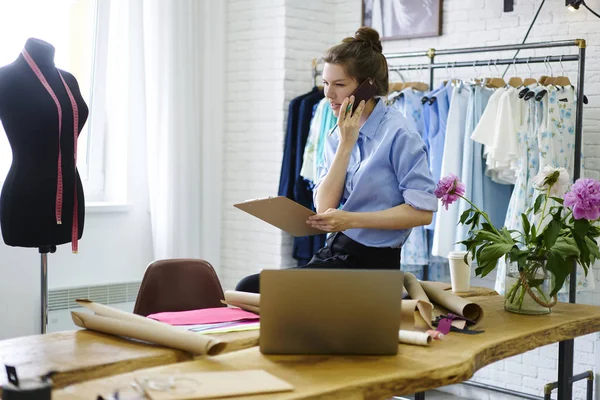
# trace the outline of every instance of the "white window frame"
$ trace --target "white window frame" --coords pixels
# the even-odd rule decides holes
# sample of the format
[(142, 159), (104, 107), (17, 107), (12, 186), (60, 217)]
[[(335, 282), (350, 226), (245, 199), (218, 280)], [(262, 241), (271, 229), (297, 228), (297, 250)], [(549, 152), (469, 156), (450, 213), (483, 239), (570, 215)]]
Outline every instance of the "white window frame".
[[(80, 145), (78, 150), (79, 154), (86, 151), (85, 164), (78, 162), (78, 168), (82, 182), (87, 203), (96, 203), (105, 201), (105, 156), (106, 100), (105, 94), (107, 65), (106, 60), (108, 41), (109, 19), (110, 1), (90, 0), (89, 10), (91, 14), (88, 20), (94, 24), (91, 36), (93, 42), (88, 45), (92, 45), (89, 82), (89, 91), (86, 95), (90, 114), (86, 123), (87, 146), (84, 148)], [(3, 137), (0, 141), (0, 156), (5, 159), (10, 153), (10, 146), (2, 129), (0, 133)], [(8, 171), (9, 163), (6, 170), (1, 171), (0, 182), (0, 188), (4, 181), (4, 173)], [(23, 18), (23, 15), (15, 14), (11, 18)], [(80, 156), (78, 161), (84, 158)]]

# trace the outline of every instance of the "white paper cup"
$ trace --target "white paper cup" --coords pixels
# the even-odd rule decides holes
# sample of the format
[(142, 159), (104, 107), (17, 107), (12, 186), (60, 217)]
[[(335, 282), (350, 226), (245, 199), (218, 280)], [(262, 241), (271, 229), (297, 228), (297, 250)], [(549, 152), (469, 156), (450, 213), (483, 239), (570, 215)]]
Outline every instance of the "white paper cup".
[(448, 255), (450, 270), (452, 292), (469, 292), (470, 288), (471, 264), (471, 255), (469, 252), (468, 263), (465, 263), (464, 256), (468, 253), (465, 251), (450, 251)]

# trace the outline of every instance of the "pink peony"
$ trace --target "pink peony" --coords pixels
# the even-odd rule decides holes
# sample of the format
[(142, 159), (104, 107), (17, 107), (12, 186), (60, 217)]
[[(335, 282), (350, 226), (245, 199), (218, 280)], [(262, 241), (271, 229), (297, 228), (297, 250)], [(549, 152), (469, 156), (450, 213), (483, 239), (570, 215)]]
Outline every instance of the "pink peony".
[(440, 199), (447, 210), (449, 205), (453, 203), (458, 200), (460, 196), (464, 195), (465, 191), (465, 187), (464, 183), (460, 182), (459, 178), (455, 174), (450, 174), (439, 181), (436, 188), (434, 192), (435, 196)]
[(572, 209), (574, 218), (577, 219), (597, 220), (600, 216), (600, 182), (589, 178), (580, 178), (573, 185), (570, 192), (566, 193), (564, 197), (564, 205)]

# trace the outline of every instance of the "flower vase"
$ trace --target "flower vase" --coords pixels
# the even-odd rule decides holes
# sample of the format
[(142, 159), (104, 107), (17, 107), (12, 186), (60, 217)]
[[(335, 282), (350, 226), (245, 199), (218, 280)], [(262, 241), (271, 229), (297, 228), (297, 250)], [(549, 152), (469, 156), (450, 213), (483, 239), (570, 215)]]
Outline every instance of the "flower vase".
[(520, 268), (517, 262), (507, 262), (505, 280), (505, 298), (504, 307), (506, 311), (522, 314), (533, 315), (541, 315), (550, 313), (552, 307), (556, 304), (557, 300), (556, 296), (551, 297), (550, 294), (552, 290), (552, 277), (545, 267), (545, 258), (537, 258), (535, 259), (527, 259), (525, 268)]

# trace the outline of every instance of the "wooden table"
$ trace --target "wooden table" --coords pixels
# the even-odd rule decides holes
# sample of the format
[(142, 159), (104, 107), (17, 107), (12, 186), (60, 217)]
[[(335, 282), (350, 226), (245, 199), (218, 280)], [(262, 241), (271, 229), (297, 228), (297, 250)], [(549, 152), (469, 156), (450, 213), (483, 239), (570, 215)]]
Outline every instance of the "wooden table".
[(502, 296), (484, 296), (471, 299), (482, 306), (485, 316), (479, 327), (486, 333), (469, 335), (451, 332), (443, 341), (434, 341), (430, 347), (399, 345), (398, 356), (377, 357), (363, 356), (265, 356), (255, 347), (213, 357), (203, 357), (196, 360), (111, 377), (75, 385), (53, 392), (53, 399), (95, 398), (97, 394), (106, 394), (118, 387), (128, 386), (135, 374), (144, 374), (158, 371), (168, 376), (186, 371), (229, 371), (251, 369), (263, 369), (281, 378), (295, 386), (295, 391), (270, 395), (241, 397), (249, 400), (266, 399), (384, 399), (396, 395), (406, 395), (460, 382), (470, 378), (479, 369), (491, 363), (549, 344), (587, 334), (600, 330), (600, 307), (576, 304), (558, 303), (551, 314), (543, 316), (527, 316), (504, 312)]
[[(7, 384), (7, 379), (3, 364), (14, 365), (20, 378), (36, 378), (44, 375), (51, 371), (57, 371), (53, 377), (54, 387), (59, 388), (71, 384), (151, 367), (192, 360), (193, 356), (186, 352), (152, 345), (87, 330), (79, 330), (23, 337), (0, 341), (0, 385)], [(229, 342), (224, 353), (258, 345), (258, 331), (246, 331), (219, 335), (218, 337)]]
[[(56, 389), (72, 384), (128, 372), (143, 368), (147, 368), (192, 360), (192, 355), (184, 352), (85, 330), (78, 330), (42, 335), (35, 335), (0, 341), (0, 368), (5, 364), (16, 366), (20, 378), (36, 378), (44, 375), (51, 371), (57, 371), (53, 378)], [(221, 339), (229, 342), (224, 352), (230, 352), (258, 345), (258, 331), (248, 331), (215, 335)], [(458, 294), (464, 297), (470, 297), (480, 295), (498, 295), (491, 289), (473, 286), (471, 292)], [(0, 372), (0, 386), (6, 384), (7, 378), (3, 368)], [(450, 284), (435, 282), (441, 289), (450, 289)]]

